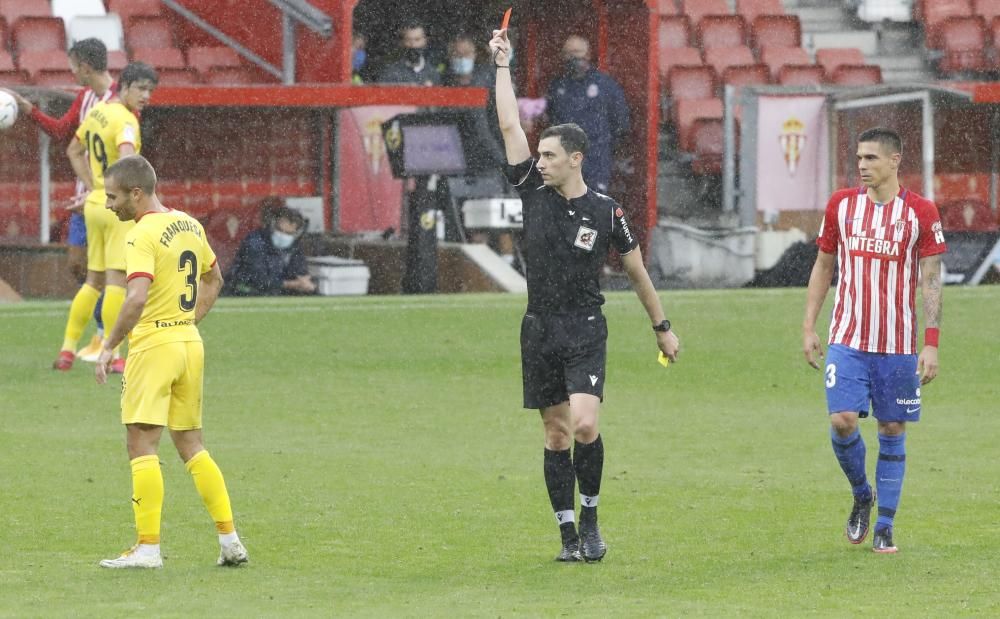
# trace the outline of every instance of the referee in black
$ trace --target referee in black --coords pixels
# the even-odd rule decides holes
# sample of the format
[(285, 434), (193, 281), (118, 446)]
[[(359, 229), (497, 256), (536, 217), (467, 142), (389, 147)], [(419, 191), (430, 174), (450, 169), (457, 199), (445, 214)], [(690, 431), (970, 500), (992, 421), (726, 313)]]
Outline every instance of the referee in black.
[[(553, 125), (540, 136), (537, 160), (532, 159), (528, 141), (520, 123), (508, 62), (510, 45), (506, 30), (494, 31), (490, 44), (496, 69), (496, 104), (507, 157), (506, 174), (523, 201), (524, 226), (522, 246), (528, 285), (528, 307), (521, 326), (522, 370), (525, 408), (540, 410), (545, 434), (544, 477), (563, 542), (557, 561), (600, 561), (607, 551), (598, 529), (597, 514), (604, 456), (598, 421), (605, 379), (607, 325), (600, 308), (604, 301), (597, 279), (612, 246), (621, 254), (623, 267), (650, 319), (660, 352), (675, 362), (680, 344), (664, 315), (660, 300), (646, 271), (638, 244), (622, 209), (613, 199), (588, 189), (581, 172), (588, 141), (585, 132), (576, 124)], [(579, 534), (575, 525), (574, 490), (578, 480), (581, 499)]]

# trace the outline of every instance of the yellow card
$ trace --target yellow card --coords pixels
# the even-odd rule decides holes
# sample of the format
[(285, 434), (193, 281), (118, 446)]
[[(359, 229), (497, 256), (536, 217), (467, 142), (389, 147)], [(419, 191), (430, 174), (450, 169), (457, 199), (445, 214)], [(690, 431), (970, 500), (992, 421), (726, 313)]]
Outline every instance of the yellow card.
[(664, 367), (668, 367), (670, 363), (669, 358), (664, 355), (662, 351), (660, 351), (657, 359), (658, 363)]

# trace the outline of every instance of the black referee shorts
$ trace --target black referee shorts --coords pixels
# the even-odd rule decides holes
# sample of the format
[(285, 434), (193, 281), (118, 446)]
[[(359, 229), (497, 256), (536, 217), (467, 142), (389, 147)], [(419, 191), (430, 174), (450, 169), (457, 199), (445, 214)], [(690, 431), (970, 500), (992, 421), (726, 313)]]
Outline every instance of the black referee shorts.
[(521, 349), (524, 407), (530, 409), (545, 408), (568, 400), (569, 394), (586, 393), (603, 398), (606, 358), (607, 326), (605, 318), (598, 308), (574, 314), (545, 314), (528, 311), (522, 320), (521, 333)]

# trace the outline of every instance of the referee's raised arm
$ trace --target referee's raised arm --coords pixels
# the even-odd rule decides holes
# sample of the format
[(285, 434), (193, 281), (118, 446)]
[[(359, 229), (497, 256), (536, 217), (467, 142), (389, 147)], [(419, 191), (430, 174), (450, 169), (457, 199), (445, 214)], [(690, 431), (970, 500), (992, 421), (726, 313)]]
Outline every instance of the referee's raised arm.
[(530, 158), (530, 149), (526, 135), (520, 124), (517, 103), (513, 87), (509, 63), (510, 42), (507, 35), (507, 30), (493, 30), (493, 37), (489, 43), (496, 70), (496, 102), (499, 124), (503, 137), (507, 161), (511, 165), (524, 162)]

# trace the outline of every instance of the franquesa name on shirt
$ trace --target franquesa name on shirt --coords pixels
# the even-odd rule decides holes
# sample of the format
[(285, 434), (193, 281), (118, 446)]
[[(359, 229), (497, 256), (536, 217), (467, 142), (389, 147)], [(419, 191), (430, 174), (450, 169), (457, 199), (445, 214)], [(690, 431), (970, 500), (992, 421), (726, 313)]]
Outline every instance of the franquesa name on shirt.
[(188, 220), (179, 220), (173, 222), (164, 229), (159, 242), (165, 247), (169, 247), (171, 242), (176, 235), (183, 232), (191, 232), (195, 234), (200, 238), (202, 235), (200, 227), (192, 221)]

